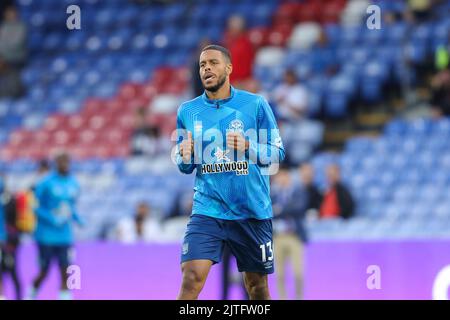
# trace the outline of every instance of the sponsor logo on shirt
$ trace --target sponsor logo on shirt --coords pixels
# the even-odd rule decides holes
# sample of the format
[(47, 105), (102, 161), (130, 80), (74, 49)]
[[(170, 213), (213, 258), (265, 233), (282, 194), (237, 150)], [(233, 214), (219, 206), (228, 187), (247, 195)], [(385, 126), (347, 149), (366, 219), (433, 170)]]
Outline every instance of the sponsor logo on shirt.
[(217, 147), (214, 156), (216, 159), (217, 163), (207, 164), (203, 164), (201, 170), (202, 174), (210, 174), (226, 172), (234, 172), (238, 175), (248, 175), (248, 162), (244, 160), (242, 161), (231, 161), (226, 155), (231, 151), (227, 149), (223, 150), (219, 147)]

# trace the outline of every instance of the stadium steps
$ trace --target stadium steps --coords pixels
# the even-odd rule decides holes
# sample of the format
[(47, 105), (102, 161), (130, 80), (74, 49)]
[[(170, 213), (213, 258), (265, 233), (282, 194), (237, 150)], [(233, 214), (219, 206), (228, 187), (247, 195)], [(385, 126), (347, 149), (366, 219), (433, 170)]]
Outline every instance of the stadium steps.
[(325, 130), (323, 142), (322, 149), (326, 150), (341, 151), (347, 139), (348, 139), (354, 135), (354, 125), (350, 119), (345, 119), (337, 122), (335, 121), (325, 121)]
[(385, 111), (379, 111), (372, 112), (367, 112), (361, 113), (355, 116), (355, 126), (358, 131), (377, 131), (381, 130), (384, 125), (391, 119), (391, 114)]

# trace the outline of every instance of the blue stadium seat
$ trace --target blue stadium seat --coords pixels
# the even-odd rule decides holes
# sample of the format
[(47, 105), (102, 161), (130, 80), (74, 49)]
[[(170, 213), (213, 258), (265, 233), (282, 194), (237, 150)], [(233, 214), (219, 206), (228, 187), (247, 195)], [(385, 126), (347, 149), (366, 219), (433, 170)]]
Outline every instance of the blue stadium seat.
[(344, 75), (334, 77), (329, 84), (328, 90), (325, 97), (325, 114), (331, 118), (341, 118), (347, 115), (347, 108), (355, 92), (356, 88), (356, 84), (353, 79), (349, 77)]
[(389, 75), (389, 70), (387, 65), (381, 62), (377, 61), (371, 61), (364, 67), (363, 72), (363, 80), (360, 84), (361, 94), (364, 100), (368, 102), (378, 102), (382, 100), (383, 96), (383, 86), (386, 82)]

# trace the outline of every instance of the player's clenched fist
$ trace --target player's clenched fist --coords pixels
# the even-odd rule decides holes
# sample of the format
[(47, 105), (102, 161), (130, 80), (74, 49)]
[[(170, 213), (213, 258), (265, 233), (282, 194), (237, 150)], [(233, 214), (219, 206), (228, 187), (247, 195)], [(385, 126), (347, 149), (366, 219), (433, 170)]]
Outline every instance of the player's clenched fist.
[(229, 132), (226, 139), (227, 143), (227, 148), (235, 149), (236, 150), (240, 152), (245, 152), (248, 148), (248, 142), (241, 133), (237, 132)]
[(180, 154), (182, 157), (183, 162), (187, 163), (191, 161), (191, 157), (194, 149), (194, 142), (192, 138), (192, 134), (189, 130), (187, 139), (184, 139), (180, 144), (179, 151), (180, 149)]

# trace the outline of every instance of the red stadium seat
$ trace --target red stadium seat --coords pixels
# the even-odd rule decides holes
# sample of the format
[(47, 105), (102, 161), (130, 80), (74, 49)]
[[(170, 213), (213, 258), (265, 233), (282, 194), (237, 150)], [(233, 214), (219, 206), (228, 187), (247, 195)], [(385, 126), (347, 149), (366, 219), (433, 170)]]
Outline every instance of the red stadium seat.
[(185, 91), (186, 87), (184, 83), (178, 82), (168, 82), (166, 86), (162, 88), (160, 92), (162, 93), (175, 94), (181, 94)]
[(136, 98), (126, 102), (126, 109), (132, 112), (136, 111), (141, 108), (147, 108), (149, 104), (150, 101), (144, 98)]
[(10, 139), (9, 142), (11, 146), (20, 148), (32, 141), (33, 132), (32, 132), (28, 130), (17, 130), (10, 135)]
[(135, 122), (135, 118), (134, 114), (124, 114), (124, 115), (117, 119), (116, 125), (115, 126), (120, 130), (129, 130), (134, 127)]
[(118, 110), (122, 109), (124, 106), (124, 105), (123, 101), (127, 99), (124, 98), (114, 97), (114, 98), (106, 100), (105, 103), (105, 108), (101, 111), (103, 111), (109, 114), (111, 112), (115, 112)]
[(67, 121), (68, 123), (68, 128), (70, 129), (77, 130), (84, 126), (86, 122), (86, 119), (82, 116), (78, 114), (73, 115), (69, 116)]
[(184, 67), (180, 67), (173, 70), (174, 75), (174, 79), (176, 79), (176, 81), (186, 85), (189, 83), (190, 77), (190, 71), (189, 69)]
[(21, 156), (23, 156), (23, 157), (35, 160), (41, 159), (49, 157), (49, 155), (47, 149), (43, 148), (40, 146), (31, 145), (25, 149), (24, 148), (22, 152), (21, 150)]
[(59, 130), (55, 132), (52, 137), (52, 144), (56, 146), (66, 146), (70, 141), (70, 137), (69, 133), (65, 130)]
[(286, 24), (281, 24), (272, 29), (269, 33), (268, 38), (268, 44), (272, 45), (273, 46), (285, 46), (286, 43), (291, 33), (293, 25), (288, 23), (284, 23)]
[(157, 93), (157, 91), (155, 87), (152, 83), (147, 83), (143, 85), (142, 85), (140, 98), (148, 99), (149, 101), (152, 100)]
[(54, 131), (58, 130), (67, 126), (67, 120), (68, 116), (67, 115), (59, 114), (54, 114), (47, 118), (44, 124), (44, 129), (48, 131)]
[(80, 146), (74, 146), (70, 148), (71, 156), (75, 159), (80, 160), (88, 158), (90, 155), (90, 149), (89, 151), (86, 147)]
[(138, 96), (139, 96), (141, 89), (141, 84), (131, 82), (123, 84), (121, 87), (120, 87), (118, 95), (119, 97), (123, 97), (125, 99), (132, 99), (137, 97)]
[(298, 11), (297, 9), (296, 16), (296, 22), (303, 22), (314, 21), (318, 22), (320, 20), (320, 16), (322, 8), (322, 6), (321, 1), (310, 1), (306, 3), (301, 5), (301, 6)]
[(35, 133), (33, 137), (33, 143), (37, 145), (44, 145), (48, 144), (51, 139), (51, 133), (45, 130), (40, 130), (36, 132)]
[(78, 136), (77, 139), (78, 144), (81, 145), (86, 146), (90, 145), (94, 143), (96, 138), (96, 133), (94, 130), (88, 129), (84, 129), (86, 130), (81, 131)]
[(93, 130), (99, 130), (103, 129), (106, 123), (106, 117), (100, 114), (96, 115), (95, 115), (90, 118), (89, 118), (88, 122), (89, 124), (89, 128)]
[(267, 44), (268, 44), (268, 41), (269, 29), (265, 27), (255, 27), (257, 28), (250, 29), (248, 32), (248, 36), (251, 42), (255, 47), (256, 48), (258, 48)]
[(273, 17), (273, 24), (277, 25), (276, 24), (285, 22), (289, 22), (293, 23), (295, 21), (297, 12), (299, 11), (302, 5), (301, 3), (296, 3), (288, 2), (283, 4), (282, 4), (275, 13)]
[(342, 10), (345, 6), (345, 2), (339, 1), (334, 1), (324, 4), (323, 8), (320, 12), (320, 16), (319, 19), (322, 24), (337, 23), (339, 22), (340, 17)]
[(128, 144), (122, 144), (124, 145), (113, 146), (111, 150), (112, 152), (111, 156), (116, 157), (125, 157), (129, 156), (130, 152), (130, 148)]
[(83, 114), (97, 114), (97, 113), (102, 111), (106, 103), (106, 101), (105, 99), (95, 98), (90, 98), (84, 103), (84, 107), (82, 111)]

